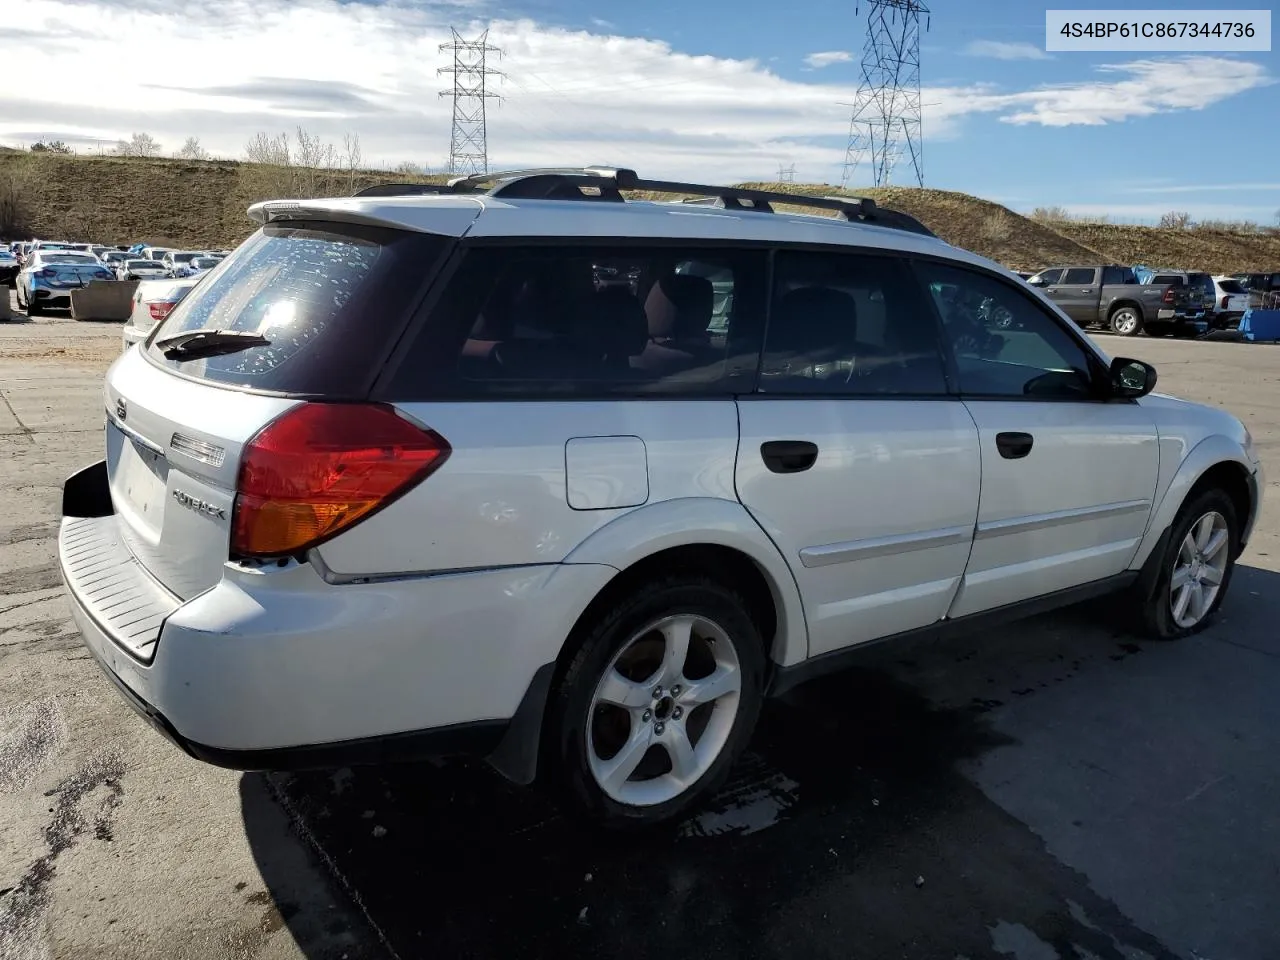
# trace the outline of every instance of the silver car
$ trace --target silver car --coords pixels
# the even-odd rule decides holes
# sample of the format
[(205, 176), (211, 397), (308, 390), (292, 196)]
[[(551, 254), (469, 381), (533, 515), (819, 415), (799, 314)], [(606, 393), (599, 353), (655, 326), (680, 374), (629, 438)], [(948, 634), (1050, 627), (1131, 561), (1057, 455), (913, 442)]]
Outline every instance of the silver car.
[[(105, 455), (65, 482), (58, 553), (72, 608), (88, 649), (139, 713), (192, 756), (238, 769), (332, 766), (427, 754), (475, 753), (521, 784), (543, 776), (578, 814), (615, 827), (674, 819), (717, 787), (751, 737), (763, 700), (851, 662), (866, 643), (956, 633), (1112, 591), (1138, 630), (1173, 641), (1211, 623), (1256, 521), (1264, 479), (1249, 431), (1231, 414), (1152, 393), (1157, 371), (1143, 361), (1108, 357), (1061, 311), (999, 265), (944, 243), (911, 218), (866, 202), (644, 180), (630, 170), (587, 170), (466, 178), (432, 196), (379, 195), (255, 204), (258, 231), (107, 371)], [(718, 206), (622, 200), (630, 190), (712, 196)], [(771, 213), (773, 201), (829, 209), (834, 218)]]

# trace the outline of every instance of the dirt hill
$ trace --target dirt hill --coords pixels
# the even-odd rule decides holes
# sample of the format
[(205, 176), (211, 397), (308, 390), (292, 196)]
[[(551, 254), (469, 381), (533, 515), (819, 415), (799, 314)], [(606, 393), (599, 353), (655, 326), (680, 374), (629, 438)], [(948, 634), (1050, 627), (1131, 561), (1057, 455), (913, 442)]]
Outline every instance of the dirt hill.
[[(235, 245), (253, 230), (244, 212), (254, 201), (284, 196), (346, 195), (374, 182), (441, 179), (364, 171), (286, 169), (236, 162), (31, 154), (19, 151), (0, 151), (0, 188), (16, 181), (27, 225), (38, 236), (89, 239), (103, 243), (152, 242), (195, 247)], [(1018, 269), (1033, 270), (1058, 263), (1103, 261), (1231, 272), (1280, 269), (1280, 234), (1168, 229), (1073, 222), (1047, 224), (1026, 218), (996, 203), (960, 193), (930, 189), (893, 187), (857, 191), (886, 206), (915, 215), (945, 240)], [(789, 192), (839, 193), (838, 189), (827, 185), (749, 184)]]

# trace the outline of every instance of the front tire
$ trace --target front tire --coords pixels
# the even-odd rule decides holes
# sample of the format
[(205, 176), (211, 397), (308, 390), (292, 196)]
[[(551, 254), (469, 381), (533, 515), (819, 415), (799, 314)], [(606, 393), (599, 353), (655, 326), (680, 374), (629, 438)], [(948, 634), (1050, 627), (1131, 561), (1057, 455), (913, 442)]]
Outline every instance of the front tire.
[(1239, 550), (1239, 526), (1233, 502), (1221, 489), (1210, 489), (1184, 504), (1171, 528), (1170, 536), (1160, 556), (1151, 560), (1159, 565), (1154, 588), (1141, 602), (1141, 625), (1145, 633), (1154, 639), (1177, 639), (1199, 632), (1211, 623), (1227, 592)]
[(676, 820), (720, 786), (753, 731), (761, 705), (765, 661), (763, 641), (744, 600), (735, 590), (709, 577), (695, 574), (677, 574), (646, 584), (604, 612), (590, 626), (553, 695), (550, 728), (554, 778), (567, 803), (587, 818), (607, 828), (635, 828)]
[(28, 299), (26, 306), (26, 310), (28, 317), (39, 317), (42, 313), (42, 309), (37, 300), (33, 297)]
[(1109, 325), (1111, 332), (1119, 336), (1136, 336), (1141, 332), (1143, 325), (1141, 316), (1136, 308), (1126, 306), (1114, 310), (1109, 317)]

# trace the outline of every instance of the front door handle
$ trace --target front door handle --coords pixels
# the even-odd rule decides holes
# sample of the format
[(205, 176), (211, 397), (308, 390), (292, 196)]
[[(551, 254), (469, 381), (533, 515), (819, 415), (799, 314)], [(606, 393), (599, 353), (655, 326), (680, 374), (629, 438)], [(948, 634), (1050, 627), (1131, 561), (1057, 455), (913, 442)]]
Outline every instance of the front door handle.
[(763, 442), (760, 449), (763, 461), (770, 471), (781, 474), (802, 472), (808, 470), (816, 461), (820, 448), (813, 442), (797, 440), (780, 440)]
[(1019, 459), (1027, 456), (1032, 450), (1034, 439), (1031, 434), (1022, 432), (1002, 432), (997, 434), (996, 439), (997, 448), (1001, 456), (1006, 459)]

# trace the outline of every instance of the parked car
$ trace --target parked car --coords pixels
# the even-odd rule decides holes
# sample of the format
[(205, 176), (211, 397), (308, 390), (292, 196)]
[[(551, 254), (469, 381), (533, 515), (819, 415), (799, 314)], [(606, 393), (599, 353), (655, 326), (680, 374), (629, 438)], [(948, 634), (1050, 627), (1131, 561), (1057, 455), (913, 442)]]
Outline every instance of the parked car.
[(143, 258), (129, 258), (120, 263), (116, 270), (116, 277), (121, 280), (135, 280), (158, 279), (167, 277), (167, 270), (162, 262)]
[(198, 276), (217, 266), (223, 258), (214, 256), (199, 255), (194, 257), (182, 267), (177, 276), (192, 277)]
[(1275, 309), (1280, 308), (1280, 272), (1266, 273), (1240, 274), (1234, 275), (1250, 293), (1249, 306), (1268, 309)]
[(1207, 326), (1208, 316), (1213, 307), (1215, 292), (1212, 276), (1207, 272), (1161, 269), (1151, 271), (1149, 282), (1153, 284), (1167, 284), (1177, 288), (1183, 288), (1187, 290), (1191, 300), (1192, 307), (1198, 306), (1204, 312)]
[(18, 305), (34, 318), (49, 308), (70, 308), (70, 291), (85, 286), (93, 280), (110, 280), (115, 279), (109, 270), (90, 253), (47, 249), (34, 251), (28, 261), (17, 275), (16, 290)]
[(137, 258), (131, 258), (126, 252), (112, 249), (109, 249), (100, 255), (100, 260), (107, 266), (114, 271), (118, 270), (119, 266), (127, 260)]
[(1238, 324), (1243, 315), (1249, 308), (1249, 292), (1238, 279), (1228, 276), (1214, 276), (1212, 280), (1215, 288), (1215, 296), (1211, 318), (1211, 326), (1220, 329), (1229, 327), (1234, 324)]
[(198, 251), (170, 251), (165, 253), (161, 260), (169, 277), (174, 278), (185, 276), (188, 264), (201, 253)]
[(143, 280), (139, 283), (132, 298), (131, 314), (122, 331), (122, 342), (124, 351), (144, 340), (156, 323), (164, 319), (195, 285), (199, 278)]
[[(106, 373), (106, 455), (64, 484), (59, 568), (87, 648), (137, 711), (194, 757), (233, 768), (331, 766), (437, 753), (477, 752), (514, 781), (553, 783), (573, 810), (611, 826), (677, 819), (721, 783), (751, 736), (763, 699), (854, 661), (868, 642), (957, 632), (1113, 590), (1147, 635), (1174, 640), (1211, 622), (1256, 521), (1264, 478), (1250, 433), (1228, 412), (1152, 394), (1157, 372), (1143, 361), (1108, 357), (1062, 311), (998, 265), (938, 240), (916, 220), (863, 201), (648, 181), (627, 170), (461, 179), (449, 195), (268, 202), (250, 208), (261, 228)], [(725, 203), (692, 216), (683, 204), (623, 200), (622, 190), (711, 194)], [(712, 332), (713, 275), (728, 272), (734, 289), (725, 331)], [(839, 219), (743, 208), (743, 201), (800, 203), (841, 213)], [(992, 330), (975, 307), (1015, 317), (1017, 331)], [(596, 290), (598, 275), (638, 279)]]
[(142, 258), (158, 261), (162, 261), (165, 255), (173, 251), (169, 248), (144, 246), (140, 254)]
[(8, 287), (14, 286), (17, 274), (20, 269), (20, 264), (15, 253), (8, 248), (0, 248), (0, 283)]
[(1144, 331), (1157, 336), (1178, 332), (1203, 332), (1205, 328), (1203, 305), (1186, 290), (1168, 282), (1140, 283), (1133, 269), (1122, 265), (1079, 265), (1046, 269), (1025, 282), (1042, 292), (1076, 322), (1084, 327), (1100, 325), (1121, 336), (1135, 336)]

